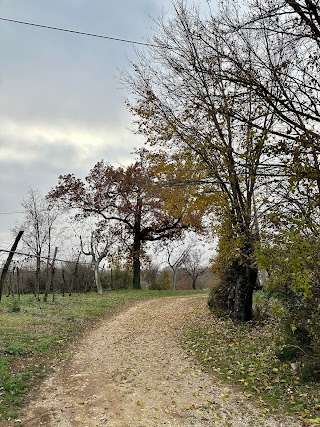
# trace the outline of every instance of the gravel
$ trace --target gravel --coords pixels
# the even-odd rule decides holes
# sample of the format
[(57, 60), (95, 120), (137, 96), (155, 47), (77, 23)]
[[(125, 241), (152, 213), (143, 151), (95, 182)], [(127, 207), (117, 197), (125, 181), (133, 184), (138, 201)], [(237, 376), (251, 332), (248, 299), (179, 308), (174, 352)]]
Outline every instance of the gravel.
[(94, 329), (86, 333), (74, 349), (68, 361), (56, 367), (54, 373), (43, 382), (34, 400), (23, 411), (21, 419), (23, 427), (68, 427), (72, 426), (91, 427), (149, 427), (158, 426), (187, 427), (196, 426), (251, 427), (295, 427), (302, 426), (301, 421), (288, 417), (281, 413), (277, 417), (268, 415), (251, 399), (218, 381), (211, 375), (203, 371), (192, 358), (188, 356), (179, 343), (179, 335), (188, 322), (201, 311), (206, 310), (206, 297), (200, 296), (174, 297), (143, 301), (121, 311), (113, 317), (106, 318)]

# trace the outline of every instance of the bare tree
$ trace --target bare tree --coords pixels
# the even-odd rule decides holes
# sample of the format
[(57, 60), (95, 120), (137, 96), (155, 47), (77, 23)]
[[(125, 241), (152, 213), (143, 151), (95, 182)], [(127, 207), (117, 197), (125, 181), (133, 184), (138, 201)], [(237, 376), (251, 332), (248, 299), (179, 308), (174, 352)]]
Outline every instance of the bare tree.
[[(269, 0), (255, 0), (249, 3), (249, 9), (244, 13), (240, 6), (226, 7), (215, 24), (215, 28), (208, 29), (228, 41), (220, 45), (219, 54), (228, 61), (228, 65), (223, 71), (223, 77), (229, 82), (242, 84), (244, 92), (253, 91), (262, 104), (271, 109), (276, 119), (276, 125), (268, 131), (276, 137), (273, 151), (278, 157), (278, 164), (282, 166), (281, 170), (290, 176), (291, 182), (308, 181), (315, 184), (315, 191), (320, 195), (320, 133), (319, 129), (320, 119), (320, 112), (319, 108), (320, 92), (319, 72), (320, 36), (319, 2), (310, 0), (283, 0), (276, 2)], [(251, 126), (257, 126), (239, 108), (230, 113), (246, 124), (250, 120)]]
[(190, 243), (186, 244), (182, 241), (175, 241), (173, 242), (169, 242), (162, 246), (166, 262), (170, 268), (172, 273), (172, 290), (176, 290), (177, 279), (177, 275), (178, 271), (186, 261), (191, 248), (194, 245)]
[(144, 278), (146, 281), (150, 289), (155, 289), (160, 269), (160, 265), (155, 263), (149, 263), (149, 265), (144, 269), (143, 274)]
[[(54, 268), (56, 258), (58, 249), (56, 246), (55, 248), (52, 260), (49, 268), (47, 282), (46, 282), (44, 298), (43, 297), (44, 302), (46, 302), (48, 297), (48, 294), (52, 285), (53, 282)], [(52, 293), (53, 295), (53, 301), (54, 299), (54, 289)]]
[(199, 249), (191, 249), (187, 254), (183, 264), (185, 270), (190, 277), (192, 281), (192, 289), (196, 290), (196, 287), (197, 279), (206, 272), (206, 268), (201, 265), (202, 258), (204, 254), (204, 252)]
[(50, 205), (42, 195), (39, 190), (30, 189), (26, 197), (21, 204), (24, 209), (24, 218), (22, 221), (14, 230), (23, 228), (24, 232), (22, 239), (26, 248), (30, 251), (30, 254), (36, 258), (36, 292), (39, 299), (39, 295), (41, 287), (41, 263), (43, 258), (47, 258), (48, 263), (51, 255), (51, 249), (53, 237), (53, 233), (56, 222), (60, 213)]
[(85, 250), (82, 236), (80, 236), (80, 240), (81, 248), (83, 254), (91, 257), (91, 261), (93, 266), (96, 286), (99, 294), (103, 293), (101, 282), (99, 267), (103, 259), (110, 255), (116, 244), (116, 234), (118, 230), (111, 227), (104, 227), (104, 230), (97, 228), (90, 233), (90, 240)]

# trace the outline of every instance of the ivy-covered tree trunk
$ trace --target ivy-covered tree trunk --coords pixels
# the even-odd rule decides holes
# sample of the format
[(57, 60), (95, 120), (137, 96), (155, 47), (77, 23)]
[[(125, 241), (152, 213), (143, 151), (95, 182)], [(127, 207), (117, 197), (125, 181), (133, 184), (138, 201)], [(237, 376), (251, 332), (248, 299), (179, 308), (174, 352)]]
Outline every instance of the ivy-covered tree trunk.
[(236, 270), (236, 282), (234, 288), (234, 298), (233, 309), (230, 316), (236, 320), (243, 321), (247, 321), (251, 320), (253, 315), (252, 310), (253, 300), (253, 292), (255, 288), (257, 277), (257, 269), (247, 265), (242, 265), (237, 261)]
[(234, 261), (233, 266), (233, 276), (232, 280), (233, 284), (233, 289), (230, 291), (233, 292), (233, 304), (230, 315), (234, 319), (240, 321), (250, 321), (253, 316), (253, 293), (256, 285), (258, 274), (258, 270), (254, 263), (255, 255), (254, 243), (258, 237), (248, 232), (242, 234), (247, 235), (241, 251), (241, 256)]
[[(252, 320), (253, 314), (253, 293), (256, 288), (258, 274), (258, 270), (256, 266), (254, 255), (254, 243), (258, 237), (254, 235), (250, 235), (247, 239), (247, 243), (242, 246), (238, 257), (235, 257), (230, 263), (226, 263), (226, 248), (223, 250), (220, 245), (219, 254), (215, 261), (214, 267), (217, 275), (218, 283), (217, 287), (212, 288), (208, 303), (211, 310), (217, 310), (231, 317), (232, 319), (243, 322)], [(232, 248), (233, 239), (228, 244), (228, 248)]]
[(225, 267), (220, 274), (218, 288), (213, 288), (210, 295), (208, 303), (211, 310), (215, 311), (217, 309), (223, 313), (229, 315), (232, 319), (243, 322), (252, 320), (253, 314), (252, 308), (253, 292), (256, 285), (257, 273), (257, 269), (249, 265), (244, 265), (240, 259), (233, 261), (232, 265)]

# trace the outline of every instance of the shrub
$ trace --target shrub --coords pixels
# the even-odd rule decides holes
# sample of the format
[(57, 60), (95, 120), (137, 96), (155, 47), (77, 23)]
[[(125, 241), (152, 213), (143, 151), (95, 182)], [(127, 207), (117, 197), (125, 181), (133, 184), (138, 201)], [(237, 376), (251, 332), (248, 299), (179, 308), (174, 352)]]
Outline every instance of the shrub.
[(170, 272), (167, 270), (162, 270), (158, 275), (155, 280), (152, 281), (149, 285), (149, 289), (152, 290), (167, 290), (171, 289), (171, 281)]
[(303, 378), (312, 378), (312, 369), (316, 378), (319, 365), (316, 361), (320, 360), (320, 275), (319, 271), (320, 259), (320, 242), (316, 236), (306, 236), (293, 230), (285, 235), (279, 236), (279, 241), (275, 241), (271, 244), (266, 244), (259, 250), (258, 257), (264, 268), (269, 270), (269, 280), (266, 286), (270, 294), (278, 298), (284, 308), (282, 325), (283, 337), (283, 342), (278, 350), (277, 355), (281, 360), (298, 361), (302, 368), (299, 372)]
[(299, 374), (302, 381), (309, 382), (320, 382), (320, 357), (318, 357), (314, 358), (308, 359), (303, 362), (299, 371)]

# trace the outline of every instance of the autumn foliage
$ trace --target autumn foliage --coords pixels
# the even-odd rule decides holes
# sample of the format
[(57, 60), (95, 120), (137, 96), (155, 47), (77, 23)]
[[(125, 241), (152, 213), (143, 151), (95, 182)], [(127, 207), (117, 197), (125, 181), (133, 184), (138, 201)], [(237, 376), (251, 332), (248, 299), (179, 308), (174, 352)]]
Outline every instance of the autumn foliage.
[(197, 206), (195, 198), (178, 187), (173, 186), (165, 179), (165, 173), (162, 173), (162, 179), (157, 177), (155, 168), (147, 167), (147, 159), (142, 159), (127, 167), (115, 167), (108, 163), (103, 161), (97, 163), (83, 181), (70, 174), (59, 177), (59, 184), (49, 193), (48, 197), (51, 201), (58, 202), (65, 207), (76, 210), (76, 215), (78, 219), (85, 217), (95, 217), (99, 219), (98, 227), (102, 229), (111, 223), (116, 224), (118, 236), (122, 242), (123, 254), (127, 253), (132, 261), (133, 275), (133, 288), (140, 288), (141, 255), (144, 253), (145, 243), (165, 239), (170, 239), (181, 234), (188, 228), (198, 229), (202, 228), (202, 211)]

